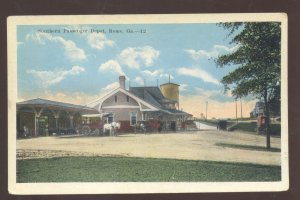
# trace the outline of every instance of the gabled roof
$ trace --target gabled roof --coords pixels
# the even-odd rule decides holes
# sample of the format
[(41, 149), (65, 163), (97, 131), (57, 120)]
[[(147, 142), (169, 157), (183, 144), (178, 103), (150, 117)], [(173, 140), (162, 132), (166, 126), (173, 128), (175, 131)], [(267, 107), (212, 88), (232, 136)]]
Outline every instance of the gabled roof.
[(135, 95), (152, 104), (159, 107), (159, 108), (163, 108), (165, 106), (161, 103), (164, 102), (168, 102), (172, 101), (164, 97), (161, 91), (158, 87), (130, 87), (129, 90), (129, 92), (134, 94)]
[[(187, 113), (179, 110), (167, 108), (163, 103), (169, 102), (173, 101), (164, 97), (161, 91), (158, 87), (131, 87), (130, 86), (129, 91), (119, 87), (99, 99), (88, 104), (87, 106), (92, 107), (100, 111), (102, 106), (103, 102), (110, 97), (118, 92), (121, 92), (129, 96), (137, 101), (140, 107), (141, 112), (142, 111), (161, 111), (169, 114), (176, 115), (186, 115), (184, 116), (191, 115)], [(146, 105), (149, 109), (144, 109), (143, 110), (142, 105)]]
[(175, 109), (168, 108), (161, 103), (164, 102), (170, 102), (173, 100), (170, 100), (164, 97), (161, 91), (158, 87), (130, 87), (129, 90), (130, 93), (132, 93), (141, 98), (145, 101), (150, 103), (150, 104), (154, 105), (159, 108), (160, 108), (160, 110), (169, 114), (178, 115), (191, 115), (185, 112)]
[(149, 103), (158, 107), (162, 107), (162, 106), (159, 101), (159, 100), (164, 98), (159, 89), (157, 87), (158, 91), (152, 87), (130, 87), (129, 90), (129, 92)]
[(31, 106), (32, 107), (48, 107), (60, 109), (74, 110), (79, 111), (87, 111), (96, 112), (95, 110), (89, 107), (67, 103), (62, 102), (54, 101), (38, 98), (37, 99), (33, 99), (17, 103), (17, 107)]
[[(135, 100), (136, 100), (140, 107), (140, 110), (145, 111), (156, 111), (160, 109), (156, 106), (146, 101), (132, 93), (120, 87), (116, 89), (107, 94), (101, 98), (87, 105), (87, 106), (92, 107), (100, 111), (102, 106), (103, 102), (113, 95), (119, 92), (121, 92), (129, 96)], [(146, 109), (143, 109), (142, 106), (143, 105), (144, 105), (149, 108)]]
[(164, 111), (171, 114), (176, 115), (181, 115), (192, 116), (192, 115), (186, 112), (175, 109), (172, 109), (164, 108)]

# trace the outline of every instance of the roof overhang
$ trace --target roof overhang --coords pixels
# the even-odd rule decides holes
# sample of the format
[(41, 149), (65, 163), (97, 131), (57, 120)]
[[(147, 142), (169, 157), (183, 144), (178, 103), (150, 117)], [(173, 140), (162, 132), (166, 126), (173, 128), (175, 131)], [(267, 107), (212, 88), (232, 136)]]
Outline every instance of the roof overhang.
[[(87, 105), (90, 106), (91, 106), (96, 109), (100, 112), (100, 111), (102, 107), (103, 102), (113, 95), (119, 92), (121, 92), (127, 95), (135, 100), (139, 105), (140, 110), (143, 111), (159, 111), (160, 109), (152, 105), (140, 98), (131, 93), (124, 89), (120, 87), (107, 94), (101, 98), (96, 101), (95, 101)], [(143, 109), (142, 106), (142, 104), (149, 108), (146, 109)]]
[(58, 111), (63, 110), (69, 112), (79, 112), (82, 114), (96, 114), (100, 113), (96, 110), (92, 108), (80, 105), (65, 103), (64, 102), (52, 101), (44, 99), (31, 99), (31, 100), (20, 102), (16, 104), (17, 108), (17, 110), (21, 110), (23, 108), (27, 108), (25, 107), (32, 109), (33, 112), (35, 112), (39, 109), (42, 110), (46, 109)]

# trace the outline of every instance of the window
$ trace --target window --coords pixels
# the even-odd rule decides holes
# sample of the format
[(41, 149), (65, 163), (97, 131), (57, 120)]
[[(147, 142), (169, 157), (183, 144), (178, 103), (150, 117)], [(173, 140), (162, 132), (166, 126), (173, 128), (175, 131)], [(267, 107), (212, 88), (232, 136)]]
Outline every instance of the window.
[(147, 120), (147, 113), (143, 112), (142, 113), (142, 120)]
[(117, 102), (118, 98), (117, 100), (117, 95), (115, 95), (115, 102)]
[(129, 102), (129, 96), (127, 94), (127, 102)]
[(137, 113), (136, 112), (132, 112), (130, 116), (130, 125), (132, 126), (137, 124)]
[(109, 113), (108, 117), (107, 118), (107, 123), (109, 123), (109, 124), (113, 122), (113, 113)]

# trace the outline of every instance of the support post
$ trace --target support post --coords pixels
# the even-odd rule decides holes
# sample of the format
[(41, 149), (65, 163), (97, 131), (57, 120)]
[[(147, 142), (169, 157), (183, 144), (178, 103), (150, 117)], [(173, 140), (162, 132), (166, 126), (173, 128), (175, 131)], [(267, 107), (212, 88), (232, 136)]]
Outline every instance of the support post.
[(73, 115), (69, 115), (70, 121), (70, 127), (72, 130), (74, 126), (73, 125), (73, 117), (74, 119)]
[(56, 130), (58, 130), (58, 120), (59, 116), (57, 115), (54, 116), (55, 120)]
[(37, 114), (35, 113), (34, 121), (35, 129), (34, 136), (37, 136)]
[(60, 113), (59, 109), (58, 111), (52, 110), (50, 108), (51, 113), (52, 112), (55, 119), (55, 126), (57, 132), (58, 130), (58, 121)]
[(35, 131), (34, 135), (37, 136), (39, 133), (39, 128), (38, 119), (41, 115), (44, 109), (44, 107), (41, 107), (39, 111), (34, 107), (30, 107), (33, 109), (35, 115), (34, 119)]

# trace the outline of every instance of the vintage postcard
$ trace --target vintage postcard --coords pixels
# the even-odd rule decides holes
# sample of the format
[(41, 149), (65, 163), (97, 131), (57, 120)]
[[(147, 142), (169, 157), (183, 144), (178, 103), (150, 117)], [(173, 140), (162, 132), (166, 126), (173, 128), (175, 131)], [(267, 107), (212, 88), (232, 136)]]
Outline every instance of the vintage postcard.
[(161, 193), (283, 191), (289, 188), (288, 170), (287, 81), (287, 15), (282, 13), (255, 13), (251, 14), (178, 14), (148, 15), (46, 16), (12, 16), (8, 18), (8, 118), (9, 174), (8, 189), (11, 194), (62, 194)]

